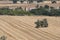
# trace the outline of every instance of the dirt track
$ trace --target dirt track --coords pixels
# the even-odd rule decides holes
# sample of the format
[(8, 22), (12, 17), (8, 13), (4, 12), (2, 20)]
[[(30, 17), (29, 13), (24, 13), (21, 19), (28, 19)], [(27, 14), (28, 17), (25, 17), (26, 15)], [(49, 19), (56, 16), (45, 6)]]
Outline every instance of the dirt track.
[[(60, 17), (55, 17), (41, 16), (0, 16), (0, 36), (5, 35), (7, 38), (7, 40), (60, 40)], [(47, 18), (49, 26), (46, 28), (38, 28), (40, 29), (35, 28), (35, 26), (34, 22), (38, 19), (40, 19), (40, 20), (45, 18), (46, 18)]]

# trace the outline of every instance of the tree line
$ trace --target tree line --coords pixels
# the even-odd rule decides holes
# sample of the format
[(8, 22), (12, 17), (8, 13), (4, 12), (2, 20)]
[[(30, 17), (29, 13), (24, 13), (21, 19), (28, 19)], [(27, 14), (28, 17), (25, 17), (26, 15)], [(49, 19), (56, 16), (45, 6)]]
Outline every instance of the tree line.
[(28, 11), (24, 10), (20, 7), (15, 9), (15, 10), (7, 8), (0, 8), (0, 15), (10, 15), (19, 16), (23, 16), (28, 15), (28, 16), (32, 15), (36, 15), (41, 16), (39, 15), (50, 16), (60, 16), (60, 8), (58, 9), (53, 8), (55, 7), (50, 7), (47, 5), (43, 6), (45, 7), (37, 5), (36, 8), (37, 9), (32, 9)]
[[(16, 3), (18, 2), (16, 1), (20, 1), (22, 3), (27, 0), (15, 0), (13, 0), (14, 5)], [(27, 3), (33, 3), (34, 0), (28, 0), (27, 1)], [(45, 1), (43, 0), (36, 0), (38, 4), (39, 3)], [(56, 1), (51, 1), (52, 3), (56, 3)]]
[(43, 6), (45, 7), (40, 6), (39, 8), (37, 5), (37, 9), (33, 9), (29, 11), (35, 15), (40, 15), (51, 16), (60, 16), (60, 7), (59, 9), (53, 8), (55, 7), (50, 7), (47, 5)]
[(32, 14), (28, 11), (24, 10), (20, 7), (18, 8), (15, 9), (15, 10), (7, 8), (0, 8), (0, 15), (10, 15), (19, 16), (30, 15)]

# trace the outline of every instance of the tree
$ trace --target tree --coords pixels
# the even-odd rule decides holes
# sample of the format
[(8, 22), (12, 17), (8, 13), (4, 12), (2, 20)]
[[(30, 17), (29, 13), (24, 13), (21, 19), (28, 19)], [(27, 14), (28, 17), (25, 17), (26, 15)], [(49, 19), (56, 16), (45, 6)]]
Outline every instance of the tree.
[(52, 1), (52, 5), (54, 3), (56, 3), (56, 1)]
[(54, 7), (50, 7), (51, 10), (55, 8)]
[(43, 7), (49, 9), (49, 7), (50, 6), (46, 5)]
[(17, 10), (20, 11), (18, 10), (23, 10), (22, 7), (18, 7), (14, 9)]
[(42, 19), (44, 20), (37, 20), (37, 22), (35, 22), (36, 26), (36, 28), (43, 27), (48, 27), (48, 24), (47, 19)]
[(18, 0), (22, 3), (25, 1), (23, 0)]
[(48, 27), (48, 24), (47, 19), (43, 19), (43, 23), (44, 21), (43, 26), (44, 27)]
[(16, 2), (17, 4), (17, 0), (13, 0), (14, 5)]
[(40, 26), (40, 21), (38, 19), (36, 23), (35, 21), (36, 27), (37, 28), (41, 27)]
[(36, 8), (39, 8), (39, 4), (38, 5), (37, 3)]
[(33, 3), (33, 0), (27, 0), (30, 2), (28, 3)]
[(44, 1), (42, 0), (37, 0), (37, 3), (42, 2)]

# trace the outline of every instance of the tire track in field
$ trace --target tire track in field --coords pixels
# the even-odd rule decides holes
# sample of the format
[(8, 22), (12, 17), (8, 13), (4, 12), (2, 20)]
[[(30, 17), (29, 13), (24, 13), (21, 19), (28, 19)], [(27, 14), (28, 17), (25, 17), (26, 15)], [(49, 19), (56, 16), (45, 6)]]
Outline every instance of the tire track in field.
[(24, 30), (23, 29), (23, 31), (24, 31)]
[[(7, 34), (7, 35), (11, 37), (15, 40), (18, 40), (16, 38), (9, 33), (4, 30), (1, 28), (0, 29), (0, 30)], [(2, 27), (1, 24), (0, 26)]]
[[(56, 40), (58, 38), (59, 40), (60, 37), (57, 36), (47, 32), (43, 31), (43, 32), (48, 33), (47, 36), (49, 33), (50, 37), (51, 35), (55, 37), (56, 37)], [(31, 26), (30, 24), (29, 26)], [(23, 23), (23, 22), (22, 21), (22, 23)], [(26, 23), (25, 22), (25, 24), (26, 24)], [(28, 25), (28, 24), (27, 23), (27, 25)], [(41, 31), (42, 31), (42, 30), (41, 29)]]
[(33, 25), (32, 24), (32, 26), (33, 26)]
[[(12, 29), (10, 28), (10, 30), (8, 30), (8, 28), (5, 27), (3, 27), (5, 29), (8, 30), (11, 33), (13, 34), (13, 31), (11, 31)], [(23, 34), (19, 31), (20, 33)], [(4, 23), (5, 24), (5, 23)], [(6, 24), (7, 24), (7, 23)], [(16, 31), (16, 30), (15, 31)], [(11, 31), (11, 32), (10, 31)], [(14, 33), (15, 33), (15, 32)], [(15, 35), (16, 35), (16, 34)], [(21, 35), (20, 36), (21, 36)], [(20, 37), (19, 37), (20, 38)]]
[(33, 25), (32, 24), (32, 26), (33, 26)]
[[(14, 36), (16, 39), (16, 35), (15, 37), (13, 32), (11, 28), (10, 31), (8, 27), (7, 28), (4, 22), (4, 25), (0, 24), (2, 27), (0, 27), (0, 28), (5, 30), (7, 32)], [(1, 22), (2, 22), (2, 21), (1, 20)]]
[[(34, 32), (34, 31), (33, 30), (33, 32)], [(43, 37), (44, 37), (44, 36), (43, 35)]]
[[(48, 21), (50, 21), (50, 19), (55, 19), (55, 21), (60, 19), (56, 19), (56, 17), (42, 17), (48, 19)], [(48, 31), (45, 31), (52, 34), (58, 36), (60, 38), (60, 36), (58, 34), (54, 34), (52, 33), (52, 30), (50, 31), (49, 29)], [(58, 29), (57, 26), (52, 27), (53, 29), (57, 29), (58, 30), (60, 27)], [(30, 25), (34, 26), (31, 23)], [(43, 30), (44, 31), (43, 29), (39, 29), (39, 30)], [(35, 17), (32, 18), (37, 19)], [(21, 16), (20, 18), (22, 18)], [(58, 16), (57, 18), (59, 18)], [(41, 18), (39, 18), (40, 20)], [(24, 18), (23, 19), (24, 20)], [(31, 19), (31, 18), (30, 18)], [(49, 18), (49, 19), (48, 18)], [(29, 20), (30, 21), (30, 20)], [(29, 22), (30, 23), (30, 22)], [(50, 23), (49, 23), (50, 24)], [(49, 25), (50, 26), (50, 25)], [(52, 26), (52, 25), (51, 26)], [(50, 28), (51, 29), (51, 28)], [(54, 31), (54, 30), (53, 30)], [(57, 31), (56, 31), (57, 32)], [(54, 33), (55, 33), (55, 32)]]
[[(57, 36), (56, 37), (60, 38), (60, 37)], [(47, 33), (46, 31), (45, 33)], [(49, 35), (47, 34), (47, 35)], [(49, 34), (50, 34), (50, 33)], [(53, 35), (53, 34), (52, 35)], [(51, 36), (51, 35), (50, 35)], [(55, 36), (55, 35), (54, 35)]]

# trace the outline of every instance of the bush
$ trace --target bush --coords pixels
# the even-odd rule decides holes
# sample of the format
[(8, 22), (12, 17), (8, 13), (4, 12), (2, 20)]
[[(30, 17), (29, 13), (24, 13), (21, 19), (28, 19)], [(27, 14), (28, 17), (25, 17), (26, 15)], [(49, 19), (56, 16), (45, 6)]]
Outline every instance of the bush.
[(37, 22), (35, 22), (36, 26), (36, 28), (39, 28), (40, 26), (40, 20), (37, 20)]
[(48, 24), (47, 19), (43, 19), (43, 23), (44, 21), (43, 26), (44, 27), (48, 27)]
[(48, 27), (48, 24), (47, 19), (42, 19), (44, 20), (37, 20), (37, 22), (35, 22), (36, 26), (36, 28), (43, 27)]

